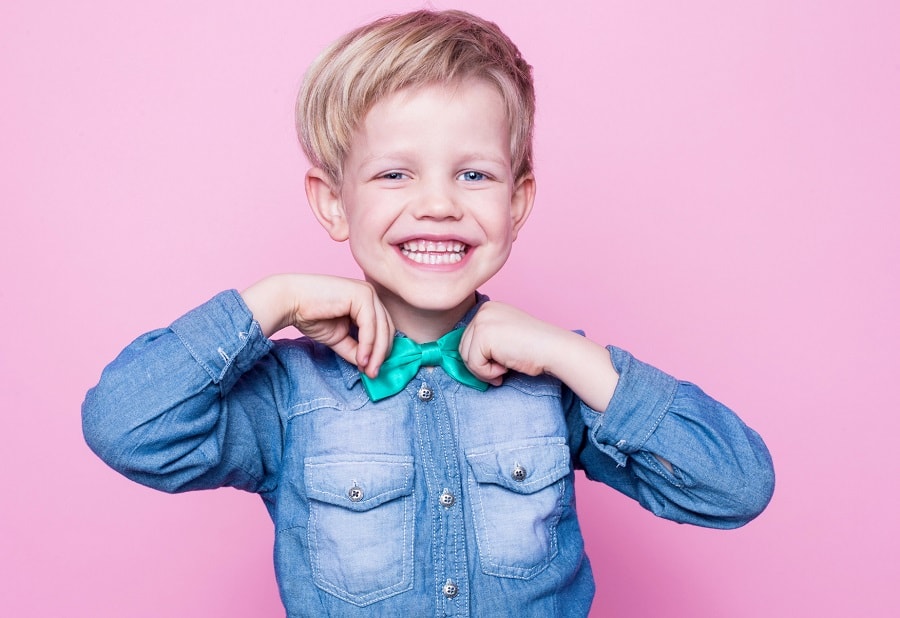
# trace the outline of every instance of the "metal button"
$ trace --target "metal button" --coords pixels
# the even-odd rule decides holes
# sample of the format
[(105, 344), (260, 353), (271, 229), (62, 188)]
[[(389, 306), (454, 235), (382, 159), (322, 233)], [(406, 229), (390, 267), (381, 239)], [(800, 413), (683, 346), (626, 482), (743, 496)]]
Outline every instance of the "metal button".
[(512, 471), (512, 477), (514, 481), (520, 482), (524, 481), (527, 476), (527, 472), (525, 468), (518, 464), (516, 464)]
[(364, 492), (359, 486), (354, 484), (348, 491), (348, 495), (349, 499), (353, 502), (358, 502), (362, 500), (364, 496)]
[(443, 586), (442, 589), (443, 594), (448, 598), (453, 598), (457, 596), (459, 592), (458, 586), (450, 579), (448, 579)]
[(427, 384), (423, 383), (420, 387), (418, 391), (417, 395), (420, 400), (425, 402), (429, 401), (433, 398), (434, 392)]
[(444, 489), (439, 498), (439, 502), (443, 507), (448, 508), (452, 506), (455, 502), (455, 497), (448, 489)]

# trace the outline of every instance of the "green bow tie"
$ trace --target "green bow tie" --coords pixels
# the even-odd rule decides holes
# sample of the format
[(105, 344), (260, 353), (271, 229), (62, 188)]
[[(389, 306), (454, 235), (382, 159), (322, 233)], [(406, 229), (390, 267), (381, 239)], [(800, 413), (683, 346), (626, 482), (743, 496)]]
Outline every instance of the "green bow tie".
[(459, 353), (458, 348), (464, 329), (458, 328), (441, 337), (438, 341), (420, 344), (406, 337), (398, 337), (394, 339), (391, 353), (382, 365), (377, 378), (371, 378), (361, 372), (361, 379), (371, 400), (377, 401), (399, 393), (416, 374), (421, 366), (440, 366), (452, 377), (463, 384), (484, 392), (489, 386), (475, 377), (466, 367)]

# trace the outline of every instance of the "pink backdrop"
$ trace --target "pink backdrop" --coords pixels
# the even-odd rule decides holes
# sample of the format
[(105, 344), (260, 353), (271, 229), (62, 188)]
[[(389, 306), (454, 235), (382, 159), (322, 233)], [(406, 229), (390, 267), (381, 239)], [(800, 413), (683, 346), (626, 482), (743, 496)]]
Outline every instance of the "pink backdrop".
[[(539, 99), (536, 209), (505, 271), (485, 290), (546, 319), (623, 346), (729, 403), (767, 439), (775, 459), (779, 485), (769, 511), (745, 529), (717, 533), (660, 521), (608, 488), (582, 483), (578, 500), (599, 587), (594, 617), (900, 616), (898, 589), (897, 382), (900, 198), (900, 5), (893, 1), (512, 2), (463, 0), (454, 4), (495, 20), (516, 40), (535, 69)], [(269, 273), (294, 270), (356, 273), (345, 247), (332, 243), (308, 214), (302, 192), (303, 159), (292, 130), (292, 103), (304, 69), (316, 52), (340, 33), (375, 16), (421, 6), (416, 2), (362, 0), (334, 3), (98, 0), (77, 3), (37, 1), (0, 4), (0, 293), (3, 333), (0, 349), (0, 476), (0, 615), (14, 617), (281, 616), (271, 561), (272, 529), (259, 499), (229, 490), (171, 497), (142, 488), (113, 473), (89, 452), (80, 435), (80, 402), (104, 365), (137, 334), (167, 322), (224, 288), (244, 286)]]

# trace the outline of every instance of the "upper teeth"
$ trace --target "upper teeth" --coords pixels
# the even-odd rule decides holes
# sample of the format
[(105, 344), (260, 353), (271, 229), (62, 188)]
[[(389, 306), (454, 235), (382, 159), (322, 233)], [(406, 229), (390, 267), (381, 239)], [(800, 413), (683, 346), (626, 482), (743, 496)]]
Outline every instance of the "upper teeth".
[(401, 244), (401, 252), (409, 259), (416, 263), (436, 265), (443, 264), (453, 264), (461, 262), (468, 246), (462, 242), (454, 241), (428, 241), (419, 239), (405, 242)]
[(440, 253), (448, 252), (461, 253), (466, 249), (466, 244), (456, 241), (438, 241), (414, 240), (402, 243), (401, 247), (404, 251), (413, 252), (425, 252)]

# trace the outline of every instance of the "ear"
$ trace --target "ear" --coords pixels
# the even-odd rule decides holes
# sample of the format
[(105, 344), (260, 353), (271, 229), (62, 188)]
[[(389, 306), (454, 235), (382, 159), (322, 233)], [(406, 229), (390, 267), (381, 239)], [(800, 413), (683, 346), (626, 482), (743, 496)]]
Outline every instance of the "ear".
[(515, 239), (519, 231), (524, 225), (532, 209), (536, 193), (536, 183), (533, 173), (528, 173), (517, 180), (511, 199), (511, 211), (513, 238)]
[(305, 185), (306, 195), (314, 215), (333, 240), (341, 242), (346, 240), (349, 236), (349, 228), (343, 207), (339, 189), (327, 173), (322, 168), (312, 168), (305, 175)]

